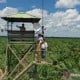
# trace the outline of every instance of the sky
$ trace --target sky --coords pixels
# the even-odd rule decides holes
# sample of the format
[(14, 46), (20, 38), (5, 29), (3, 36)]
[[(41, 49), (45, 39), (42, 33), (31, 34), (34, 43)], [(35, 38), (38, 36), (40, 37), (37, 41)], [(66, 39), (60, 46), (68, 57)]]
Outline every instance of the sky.
[(54, 2), (55, 4), (56, 0), (0, 0), (1, 4), (0, 2), (0, 9), (4, 9), (6, 7), (12, 7), (16, 8), (20, 11), (24, 12), (30, 10), (34, 8), (38, 8), (42, 9), (42, 1), (44, 5), (44, 9), (48, 10), (49, 12), (53, 12), (54, 10)]
[[(43, 11), (44, 15), (43, 13), (44, 18), (39, 22), (40, 25), (42, 20), (43, 22), (44, 27), (45, 25), (45, 36), (54, 37), (80, 37), (80, 0), (0, 0), (0, 17), (14, 14), (21, 12), (27, 13), (40, 17), (42, 17), (42, 9)], [(0, 29), (5, 29), (6, 22), (0, 18)], [(0, 35), (4, 35), (5, 32), (0, 32)], [(42, 6), (43, 4), (43, 8)]]

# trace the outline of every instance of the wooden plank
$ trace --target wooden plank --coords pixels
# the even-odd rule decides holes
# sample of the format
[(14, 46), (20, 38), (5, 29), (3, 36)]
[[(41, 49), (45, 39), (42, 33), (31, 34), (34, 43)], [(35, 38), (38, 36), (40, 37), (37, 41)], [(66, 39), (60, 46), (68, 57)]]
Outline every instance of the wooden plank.
[(7, 36), (12, 37), (25, 37), (30, 38), (34, 38), (34, 35), (32, 34), (21, 34), (23, 35), (19, 34), (10, 34)]
[[(15, 67), (12, 72), (11, 72), (7, 78), (7, 79), (10, 78), (17, 68), (20, 64), (20, 62), (24, 62), (23, 61), (26, 57), (28, 53), (29, 53), (32, 48), (32, 46), (26, 53), (24, 56)], [(23, 67), (24, 67), (24, 66), (23, 65)]]
[(9, 41), (34, 41), (34, 31), (8, 31), (8, 37)]
[(33, 42), (27, 42), (17, 41), (19, 42), (15, 41), (16, 42), (12, 41), (10, 42), (9, 43), (9, 44), (18, 45), (16, 44), (21, 45), (22, 45), (25, 44), (23, 45), (30, 44), (36, 44)]
[(34, 42), (34, 40), (32, 39), (23, 39), (15, 38), (11, 38), (13, 39), (9, 39), (9, 41), (16, 41), (14, 42), (18, 41), (22, 42), (20, 41), (25, 42)]
[(19, 58), (11, 47), (9, 45), (9, 49), (10, 49), (12, 53), (22, 66), (25, 67), (24, 63), (21, 62)]
[(23, 71), (16, 76), (13, 80), (18, 80), (27, 72), (28, 72), (29, 69), (34, 65), (35, 65), (32, 61)]
[(10, 30), (9, 29), (8, 34), (34, 34), (36, 32), (32, 31), (12, 31)]
[(52, 65), (52, 63), (49, 63), (45, 61), (41, 61), (40, 63), (35, 61), (33, 61), (34, 64), (39, 65)]
[(37, 63), (34, 61), (28, 65), (23, 71), (16, 76), (13, 80), (19, 80), (30, 68), (34, 65), (52, 65), (52, 64), (45, 61), (40, 62), (42, 63)]

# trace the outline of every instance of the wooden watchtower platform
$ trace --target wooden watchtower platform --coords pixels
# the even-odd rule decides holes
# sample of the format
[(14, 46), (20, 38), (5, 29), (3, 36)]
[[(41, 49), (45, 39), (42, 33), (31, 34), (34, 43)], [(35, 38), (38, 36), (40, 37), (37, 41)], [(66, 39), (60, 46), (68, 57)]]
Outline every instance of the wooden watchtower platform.
[[(33, 30), (26, 30), (26, 25), (23, 25), (26, 23), (32, 23), (30, 24), (38, 23), (40, 19), (41, 18), (38, 18), (29, 14), (25, 13), (17, 13), (19, 14), (14, 14), (9, 16), (3, 17), (1, 18), (7, 21), (7, 28), (8, 42), (6, 50), (6, 69), (8, 73), (8, 75), (7, 79), (10, 80), (25, 80), (28, 78), (24, 79), (18, 79), (20, 73), (24, 73), (25, 72), (24, 69), (28, 69), (26, 71), (30, 72), (28, 71), (30, 71), (29, 68), (33, 68), (33, 63), (31, 62), (33, 62), (35, 58), (34, 59), (34, 55), (35, 57), (34, 52), (31, 51), (34, 50), (35, 46), (35, 38), (34, 34), (35, 36), (35, 31)], [(21, 23), (22, 25), (18, 28), (21, 30), (17, 30), (13, 25), (15, 24), (15, 25), (18, 23)]]

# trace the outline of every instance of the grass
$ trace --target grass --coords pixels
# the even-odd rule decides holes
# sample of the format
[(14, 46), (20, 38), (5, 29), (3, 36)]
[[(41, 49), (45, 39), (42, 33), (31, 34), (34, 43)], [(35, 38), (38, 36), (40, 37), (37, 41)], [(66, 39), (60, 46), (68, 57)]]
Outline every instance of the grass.
[(7, 41), (6, 37), (0, 37), (0, 68), (4, 68), (5, 66), (5, 57), (6, 49)]
[[(47, 61), (53, 64), (54, 65), (44, 65), (38, 66), (38, 72), (37, 70), (38, 76), (38, 80), (62, 80), (62, 76), (65, 71), (67, 71), (71, 73), (80, 73), (80, 39), (74, 38), (46, 38), (46, 40), (48, 43), (48, 48), (47, 57)], [(0, 37), (0, 68), (4, 68), (5, 66), (5, 52), (7, 44), (7, 39), (4, 37)], [(30, 60), (32, 60), (31, 58), (30, 56)], [(34, 75), (33, 73), (32, 75)]]

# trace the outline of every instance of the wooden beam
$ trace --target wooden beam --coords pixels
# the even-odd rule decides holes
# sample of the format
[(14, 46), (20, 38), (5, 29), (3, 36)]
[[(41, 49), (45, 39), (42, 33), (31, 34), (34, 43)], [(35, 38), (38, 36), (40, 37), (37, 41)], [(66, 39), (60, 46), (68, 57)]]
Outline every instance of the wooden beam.
[(19, 80), (27, 71), (28, 73), (28, 71), (34, 64), (32, 61), (23, 71), (16, 76), (13, 80)]
[(27, 42), (17, 41), (13, 42), (15, 41), (11, 41), (10, 43), (9, 41), (9, 44), (18, 45), (16, 44), (21, 45), (32, 44), (34, 44), (34, 42)]
[(20, 64), (20, 62), (21, 62), (25, 59), (27, 55), (30, 51), (32, 48), (33, 47), (31, 47), (24, 56), (20, 61), (15, 67), (8, 77), (7, 79), (11, 77), (11, 76), (15, 71)]
[(25, 66), (23, 63), (18, 57), (12, 48), (9, 46), (9, 48), (13, 54), (19, 62), (22, 66), (23, 65), (24, 68)]
[(32, 62), (20, 73), (12, 80), (19, 80), (30, 68), (34, 65), (46, 65), (44, 64), (49, 65), (47, 64), (51, 65), (52, 65), (52, 64), (45, 61), (40, 63), (37, 63), (34, 61)]

